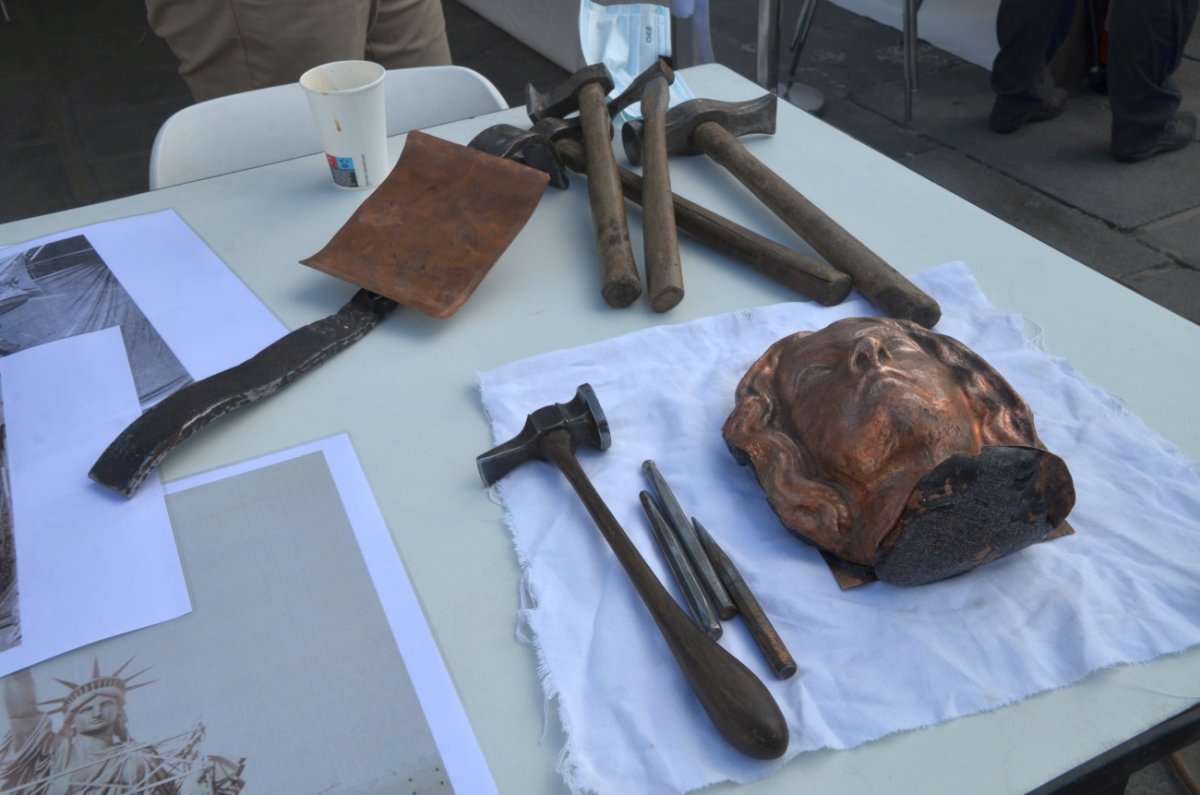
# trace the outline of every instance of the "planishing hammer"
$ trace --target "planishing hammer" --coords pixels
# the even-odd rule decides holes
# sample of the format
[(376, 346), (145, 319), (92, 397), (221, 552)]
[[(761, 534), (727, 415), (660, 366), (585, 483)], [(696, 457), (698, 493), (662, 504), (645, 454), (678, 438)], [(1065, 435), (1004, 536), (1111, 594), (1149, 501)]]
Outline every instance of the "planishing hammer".
[[(935, 300), (915, 286), (778, 175), (747, 151), (737, 136), (754, 133), (774, 134), (778, 98), (772, 93), (754, 100), (734, 103), (698, 98), (679, 105), (667, 112), (667, 148), (673, 154), (687, 155), (706, 154), (730, 172), (782, 220), (803, 238), (834, 267), (850, 275), (857, 290), (887, 315), (916, 322), (926, 327), (935, 326), (942, 312)], [(643, 127), (639, 121), (629, 121), (621, 129), (626, 156), (635, 164), (642, 160)]]
[(767, 688), (746, 666), (702, 631), (665, 589), (599, 495), (574, 454), (580, 443), (604, 450), (612, 444), (608, 424), (592, 387), (583, 383), (571, 401), (542, 407), (530, 414), (522, 431), (514, 438), (477, 457), (477, 465), (484, 484), (489, 486), (517, 467), (531, 460), (544, 460), (556, 466), (569, 481), (627, 573), (657, 625), (702, 706), (722, 736), (738, 750), (757, 759), (776, 759), (786, 751), (789, 733), (786, 721)]
[(535, 123), (546, 117), (564, 118), (578, 109), (589, 170), (588, 191), (601, 271), (601, 293), (606, 303), (615, 308), (629, 306), (641, 295), (642, 285), (631, 245), (627, 220), (611, 142), (612, 124), (605, 97), (614, 86), (611, 76), (605, 64), (593, 64), (583, 68), (550, 92), (542, 93), (529, 84), (526, 91), (526, 106), (529, 117)]

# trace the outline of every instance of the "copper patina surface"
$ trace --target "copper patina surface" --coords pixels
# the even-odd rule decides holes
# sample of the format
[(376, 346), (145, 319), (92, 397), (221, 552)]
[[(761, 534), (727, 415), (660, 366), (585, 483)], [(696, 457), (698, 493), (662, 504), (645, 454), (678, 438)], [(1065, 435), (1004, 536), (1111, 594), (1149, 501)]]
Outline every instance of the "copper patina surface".
[(1065, 464), (1041, 445), (1028, 404), (990, 364), (958, 341), (908, 321), (884, 318), (849, 318), (815, 332), (799, 332), (776, 342), (750, 367), (736, 390), (736, 405), (722, 431), (735, 458), (753, 468), (772, 508), (790, 531), (863, 574), (900, 584), (921, 584), (954, 575), (1044, 539), (1060, 526), (1074, 503), (1074, 489)]
[(548, 180), (547, 173), (413, 130), (408, 135), (399, 162), (382, 184), (366, 199), (323, 249), (302, 263), (437, 318), (447, 318), (461, 307), (525, 224), (539, 202)]

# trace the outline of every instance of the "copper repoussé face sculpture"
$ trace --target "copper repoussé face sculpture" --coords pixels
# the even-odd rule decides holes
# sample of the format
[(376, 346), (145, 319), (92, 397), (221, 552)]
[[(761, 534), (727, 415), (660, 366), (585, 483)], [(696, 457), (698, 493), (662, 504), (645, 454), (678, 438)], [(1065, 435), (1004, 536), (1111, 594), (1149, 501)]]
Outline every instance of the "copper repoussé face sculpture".
[(737, 387), (736, 404), (722, 431), (737, 461), (752, 466), (773, 510), (791, 531), (822, 549), (835, 566), (855, 573), (859, 582), (874, 578), (902, 585), (922, 584), (953, 576), (1047, 538), (1060, 526), (1075, 502), (1072, 480), (1063, 460), (1045, 450), (1038, 438), (1030, 408), (996, 370), (962, 343), (905, 320), (849, 317), (816, 332), (798, 332), (774, 343), (750, 368)]

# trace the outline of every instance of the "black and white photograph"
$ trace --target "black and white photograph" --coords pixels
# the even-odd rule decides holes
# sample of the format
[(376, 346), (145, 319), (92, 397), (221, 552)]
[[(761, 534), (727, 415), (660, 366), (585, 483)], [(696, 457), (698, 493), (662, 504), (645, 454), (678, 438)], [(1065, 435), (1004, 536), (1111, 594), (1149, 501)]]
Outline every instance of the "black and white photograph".
[(19, 606), (16, 575), (16, 554), (13, 530), (13, 515), (7, 453), (7, 436), (3, 420), (3, 406), (0, 400), (0, 651), (11, 648), (20, 642)]
[(124, 288), (85, 235), (81, 234), (4, 255), (0, 263), (0, 355), (6, 355), (54, 340), (116, 326), (121, 328), (140, 403), (144, 406), (153, 403), (192, 380), (187, 371)]
[[(0, 654), (0, 673), (7, 673), (61, 651), (101, 637), (109, 630), (124, 631), (135, 628), (128, 620), (111, 625), (80, 616), (72, 623), (45, 611), (47, 594), (69, 601), (80, 588), (94, 587), (66, 575), (97, 549), (83, 538), (72, 553), (69, 540), (79, 523), (61, 514), (88, 492), (75, 470), (85, 471), (96, 451), (88, 447), (93, 441), (103, 446), (138, 413), (190, 382), (235, 363), (279, 336), (281, 325), (176, 214), (168, 211), (87, 226), (0, 249), (0, 369), (6, 373), (0, 383), (0, 417)], [(111, 556), (131, 555), (127, 568), (136, 568), (144, 555), (129, 548), (131, 527), (141, 527), (140, 540), (150, 532), (143, 516), (126, 513), (117, 541), (109, 534)], [(88, 501), (90, 537), (101, 539), (99, 505)], [(47, 559), (43, 542), (52, 536), (66, 558)], [(117, 403), (124, 406), (114, 428), (112, 417), (98, 424)], [(81, 341), (99, 335), (112, 335), (111, 345)], [(62, 357), (70, 349), (83, 358), (68, 363)], [(108, 597), (129, 587), (100, 588)], [(16, 371), (25, 374), (23, 383), (9, 383)], [(171, 607), (148, 615), (178, 615)], [(93, 629), (80, 633), (61, 629), (86, 626)], [(39, 446), (31, 450), (22, 443), (39, 440)], [(109, 577), (110, 583), (141, 581)], [(105, 597), (96, 592), (93, 603), (102, 604)], [(51, 470), (67, 480), (48, 479)], [(34, 616), (51, 618), (32, 626)], [(55, 649), (45, 642), (57, 637)], [(17, 367), (21, 357), (34, 357)]]
[[(149, 405), (193, 380), (132, 299), (85, 236), (81, 234), (0, 256), (0, 357), (38, 345), (114, 326), (120, 326), (141, 405)], [(6, 443), (0, 438), (0, 652), (20, 643), (19, 593)], [(0, 437), (4, 436), (3, 405), (0, 401)]]

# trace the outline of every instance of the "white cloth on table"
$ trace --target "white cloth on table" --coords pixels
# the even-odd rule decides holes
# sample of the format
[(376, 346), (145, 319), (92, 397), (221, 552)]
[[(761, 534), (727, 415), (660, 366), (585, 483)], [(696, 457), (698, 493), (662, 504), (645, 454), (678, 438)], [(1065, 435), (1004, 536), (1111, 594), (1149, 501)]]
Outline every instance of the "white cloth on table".
[(546, 697), (556, 699), (567, 739), (560, 770), (571, 789), (617, 793), (688, 791), (722, 780), (749, 781), (769, 775), (795, 754), (821, 748), (845, 749), (897, 732), (996, 708), (1042, 691), (1069, 685), (1106, 666), (1144, 661), (1200, 643), (1200, 470), (1111, 396), (1085, 381), (1065, 360), (1047, 355), (1024, 338), (1022, 319), (991, 308), (966, 265), (952, 262), (914, 277), (944, 308), (936, 331), (957, 338), (989, 360), (1031, 404), (1042, 441), (1066, 461), (1075, 481), (1078, 502), (1069, 519), (1077, 534), (1034, 546), (951, 580), (912, 589), (878, 584), (841, 592), (816, 550), (793, 537), (772, 513), (751, 471), (736, 464), (720, 436), (739, 378), (770, 343), (795, 331), (818, 329), (841, 317), (878, 314), (857, 295), (836, 308), (793, 302), (653, 328), (575, 349), (552, 352), (478, 374), (482, 396), (497, 442), (513, 437), (533, 409), (572, 398), (578, 383), (591, 383), (611, 425), (612, 447), (601, 454), (581, 447), (578, 456), (601, 495), (668, 589), (681, 596), (641, 513), (642, 461), (653, 458), (687, 512), (698, 518), (735, 561), (799, 664), (792, 679), (777, 682), (739, 620), (726, 623), (721, 643), (766, 681), (787, 718), (792, 736), (786, 756), (775, 763), (751, 760), (729, 747), (711, 726), (621, 567), (562, 475), (540, 462), (519, 467), (497, 484), (531, 601), (523, 615), (536, 649)]

